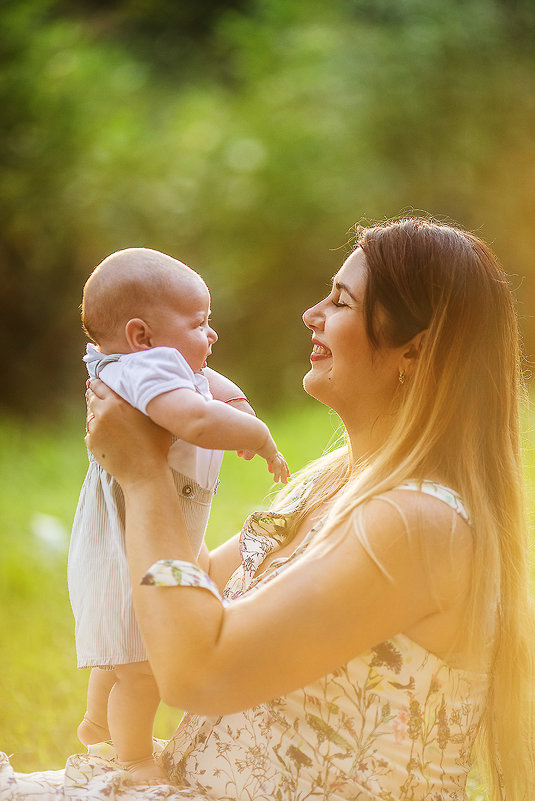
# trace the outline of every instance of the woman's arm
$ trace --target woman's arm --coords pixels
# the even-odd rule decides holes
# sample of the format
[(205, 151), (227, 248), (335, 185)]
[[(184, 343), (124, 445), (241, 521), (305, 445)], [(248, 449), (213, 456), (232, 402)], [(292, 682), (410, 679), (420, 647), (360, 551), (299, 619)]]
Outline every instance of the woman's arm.
[[(435, 614), (439, 627), (442, 614), (466, 592), (469, 577), (464, 563), (452, 562), (452, 550), (459, 556), (451, 537), (451, 510), (435, 498), (424, 501), (424, 509), (403, 508), (402, 516), (388, 503), (373, 500), (366, 509), (367, 546), (356, 533), (354, 517), (344, 522), (332, 538), (311, 549), (273, 580), (225, 608), (210, 592), (191, 587), (165, 588), (138, 584), (152, 563), (164, 558), (196, 562), (184, 528), (177, 532), (176, 519), (182, 519), (161, 436), (148, 421), (106, 390), (101, 401), (90, 400), (90, 407), (98, 419), (91, 424), (88, 445), (105, 468), (120, 481), (126, 500), (126, 536), (136, 612), (163, 700), (168, 704), (205, 714), (215, 715), (236, 711), (296, 689), (329, 672), (378, 643)], [(428, 550), (438, 574), (429, 580), (427, 559), (422, 554), (420, 530), (424, 531)], [(135, 463), (131, 440), (145, 452), (143, 468)], [(408, 504), (409, 493), (400, 492), (399, 504)]]
[(236, 534), (213, 550), (209, 551), (204, 542), (198, 557), (198, 562), (200, 566), (210, 577), (222, 592), (228, 581), (231, 576), (241, 563), (240, 542), (240, 535)]

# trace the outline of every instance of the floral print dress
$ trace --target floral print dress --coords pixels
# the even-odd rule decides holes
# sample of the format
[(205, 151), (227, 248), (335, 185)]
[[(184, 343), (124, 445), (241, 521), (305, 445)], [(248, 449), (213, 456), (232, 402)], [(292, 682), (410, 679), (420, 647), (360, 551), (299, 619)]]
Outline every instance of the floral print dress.
[[(239, 713), (212, 718), (185, 713), (176, 733), (159, 756), (175, 786), (134, 787), (106, 752), (92, 746), (89, 754), (70, 757), (64, 771), (30, 774), (14, 774), (6, 758), (0, 765), (0, 801), (22, 798), (90, 801), (170, 798), (223, 801), (303, 801), (307, 799), (366, 801), (464, 801), (472, 746), (484, 708), (489, 676), (454, 668), (401, 633), (305, 687)], [(271, 580), (310, 546), (322, 525), (318, 524), (289, 558), (273, 562), (265, 572), (254, 578), (264, 559), (287, 541), (289, 522), (299, 506), (299, 500), (282, 513), (265, 512), (252, 514), (244, 524), (240, 541), (242, 562), (225, 587), (224, 603)], [(189, 569), (187, 563), (158, 562), (145, 577), (146, 583), (197, 585), (219, 594), (206, 575)], [(399, 488), (434, 494), (468, 520), (460, 498), (449, 489), (430, 482), (408, 482)]]

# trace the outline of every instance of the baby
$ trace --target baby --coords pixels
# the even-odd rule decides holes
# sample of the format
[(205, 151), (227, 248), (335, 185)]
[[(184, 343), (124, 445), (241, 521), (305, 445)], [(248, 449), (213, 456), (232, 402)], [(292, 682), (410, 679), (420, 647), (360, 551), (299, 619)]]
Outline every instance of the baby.
[[(201, 548), (224, 449), (235, 450), (249, 458), (254, 452), (265, 458), (275, 481), (287, 482), (289, 471), (265, 424), (256, 417), (237, 386), (205, 365), (218, 336), (209, 324), (210, 294), (202, 278), (187, 266), (161, 252), (143, 248), (130, 248), (110, 255), (94, 271), (83, 288), (82, 319), (86, 333), (97, 345), (88, 344), (85, 359), (90, 378), (98, 377), (121, 396), (175, 436), (168, 454), (188, 534), (196, 554)], [(89, 454), (90, 463), (74, 519), (68, 566), (69, 593), (75, 618), (78, 667), (92, 667), (88, 686), (87, 711), (77, 731), (82, 744), (89, 745), (111, 738), (120, 762), (138, 784), (167, 781), (153, 757), (152, 727), (160, 698), (135, 619), (124, 541), (124, 504), (121, 488)]]

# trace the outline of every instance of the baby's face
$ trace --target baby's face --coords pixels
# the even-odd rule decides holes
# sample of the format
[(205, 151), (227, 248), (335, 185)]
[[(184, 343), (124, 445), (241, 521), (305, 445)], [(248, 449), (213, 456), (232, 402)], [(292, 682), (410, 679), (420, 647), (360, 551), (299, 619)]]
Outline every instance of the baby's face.
[(212, 346), (217, 340), (217, 333), (209, 326), (210, 306), (210, 294), (205, 284), (199, 278), (187, 282), (175, 296), (171, 293), (165, 306), (158, 308), (151, 323), (153, 335), (151, 343), (153, 347), (164, 346), (176, 348), (184, 357), (194, 372), (200, 371), (206, 364), (206, 359), (210, 355)]

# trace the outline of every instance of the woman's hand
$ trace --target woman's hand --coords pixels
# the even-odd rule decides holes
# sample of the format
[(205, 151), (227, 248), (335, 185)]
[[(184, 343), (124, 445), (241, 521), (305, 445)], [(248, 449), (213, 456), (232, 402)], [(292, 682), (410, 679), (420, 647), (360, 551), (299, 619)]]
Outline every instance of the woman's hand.
[(94, 379), (89, 385), (86, 395), (88, 409), (85, 440), (87, 446), (104, 469), (116, 478), (122, 486), (129, 483), (136, 483), (149, 477), (153, 478), (161, 471), (167, 471), (167, 455), (171, 440), (171, 435), (125, 401), (98, 379)]

